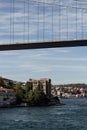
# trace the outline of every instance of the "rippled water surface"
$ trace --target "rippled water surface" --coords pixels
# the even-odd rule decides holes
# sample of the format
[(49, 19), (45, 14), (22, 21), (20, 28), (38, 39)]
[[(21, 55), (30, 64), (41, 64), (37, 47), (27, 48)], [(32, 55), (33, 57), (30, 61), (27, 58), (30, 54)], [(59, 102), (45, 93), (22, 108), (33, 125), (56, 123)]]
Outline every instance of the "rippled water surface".
[(38, 107), (22, 108), (14, 108), (6, 109), (8, 108), (2, 109), (0, 109), (0, 130), (87, 130), (87, 99), (64, 99), (60, 101), (64, 103), (67, 105), (59, 106), (42, 107)]

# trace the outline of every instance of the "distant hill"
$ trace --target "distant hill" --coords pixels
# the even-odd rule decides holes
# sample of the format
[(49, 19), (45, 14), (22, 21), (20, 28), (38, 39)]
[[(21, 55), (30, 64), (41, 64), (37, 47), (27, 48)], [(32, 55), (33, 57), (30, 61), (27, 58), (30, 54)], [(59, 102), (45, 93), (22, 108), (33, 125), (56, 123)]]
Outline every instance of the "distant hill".
[(0, 87), (11, 88), (12, 88), (18, 83), (24, 84), (22, 83), (24, 82), (20, 82), (9, 79), (5, 78), (0, 76)]
[(72, 88), (76, 87), (79, 88), (77, 87), (82, 88), (87, 88), (87, 84), (81, 83), (83, 84), (79, 83), (74, 83), (76, 84), (69, 84), (57, 85), (51, 85), (54, 87), (74, 87)]

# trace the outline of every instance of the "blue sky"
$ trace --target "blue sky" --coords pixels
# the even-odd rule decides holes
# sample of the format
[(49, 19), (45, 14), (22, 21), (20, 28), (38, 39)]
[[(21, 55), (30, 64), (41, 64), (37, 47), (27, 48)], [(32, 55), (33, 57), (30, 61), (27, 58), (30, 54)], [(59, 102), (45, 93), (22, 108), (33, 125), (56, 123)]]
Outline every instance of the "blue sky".
[[(11, 43), (28, 42), (48, 40), (57, 40), (78, 39), (87, 38), (87, 9), (86, 11), (87, 4), (84, 0), (84, 2), (76, 2), (73, 0), (59, 0), (54, 0), (45, 0), (46, 3), (41, 3), (43, 0), (36, 0), (36, 2), (33, 0), (26, 0), (26, 2), (25, 3), (24, 2), (24, 0), (14, 0), (14, 11), (11, 6), (13, 6), (12, 2), (13, 0), (0, 0), (0, 44)], [(44, 49), (30, 50), (12, 51), (8, 51), (0, 52), (0, 75), (4, 77), (20, 81), (25, 81), (29, 79), (30, 78), (39, 79), (44, 77), (51, 78), (53, 84), (77, 83), (87, 83), (87, 47), (79, 47), (75, 48), (68, 48)], [(77, 3), (78, 9), (76, 10), (77, 9), (76, 8), (75, 9)], [(52, 9), (53, 11), (53, 18), (52, 15)], [(38, 1), (40, 2), (39, 4)], [(48, 3), (50, 4), (45, 4)], [(63, 6), (58, 6), (61, 5)]]

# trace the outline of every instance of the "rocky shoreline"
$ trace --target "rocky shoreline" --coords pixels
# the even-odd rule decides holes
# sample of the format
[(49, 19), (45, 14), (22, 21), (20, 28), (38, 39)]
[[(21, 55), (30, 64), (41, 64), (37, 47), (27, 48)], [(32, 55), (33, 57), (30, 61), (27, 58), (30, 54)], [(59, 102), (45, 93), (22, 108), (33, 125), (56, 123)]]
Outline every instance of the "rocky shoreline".
[(48, 106), (52, 106), (56, 105), (60, 106), (61, 105), (66, 105), (59, 102), (61, 101), (57, 98), (55, 98), (50, 101), (51, 102), (46, 103), (40, 102), (42, 103), (35, 104), (31, 104), (24, 102), (19, 103), (21, 104), (3, 104), (1, 105), (0, 103), (0, 108), (9, 108), (22, 107), (35, 107)]

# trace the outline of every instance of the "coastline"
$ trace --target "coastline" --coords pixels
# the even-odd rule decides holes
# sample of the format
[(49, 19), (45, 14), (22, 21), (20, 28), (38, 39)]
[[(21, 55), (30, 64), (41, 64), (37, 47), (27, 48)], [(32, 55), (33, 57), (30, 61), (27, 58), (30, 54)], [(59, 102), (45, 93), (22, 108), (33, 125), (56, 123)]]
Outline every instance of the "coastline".
[(9, 108), (22, 107), (36, 107), (47, 106), (45, 107), (52, 106), (57, 106), (55, 105), (59, 106), (64, 105), (66, 104), (60, 103), (60, 100), (53, 100), (47, 103), (41, 103), (35, 104), (31, 104), (24, 102), (19, 103), (21, 104), (4, 104), (0, 105), (0, 108)]

